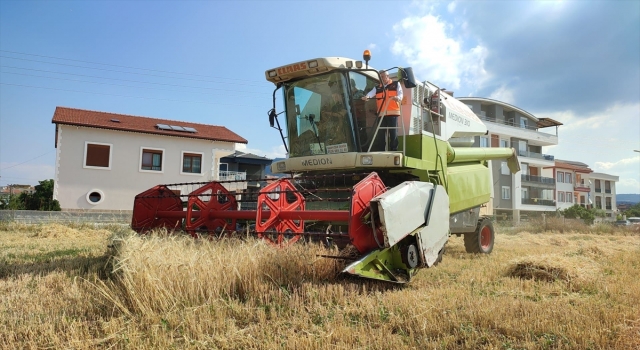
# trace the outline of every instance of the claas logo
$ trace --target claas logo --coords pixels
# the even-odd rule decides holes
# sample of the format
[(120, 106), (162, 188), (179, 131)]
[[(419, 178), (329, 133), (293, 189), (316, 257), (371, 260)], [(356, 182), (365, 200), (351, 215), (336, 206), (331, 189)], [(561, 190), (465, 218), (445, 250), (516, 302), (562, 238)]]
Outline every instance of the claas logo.
[(306, 70), (307, 66), (306, 62), (302, 62), (304, 63), (299, 63), (279, 68), (277, 70), (278, 75), (281, 75), (289, 73), (293, 73), (302, 70)]

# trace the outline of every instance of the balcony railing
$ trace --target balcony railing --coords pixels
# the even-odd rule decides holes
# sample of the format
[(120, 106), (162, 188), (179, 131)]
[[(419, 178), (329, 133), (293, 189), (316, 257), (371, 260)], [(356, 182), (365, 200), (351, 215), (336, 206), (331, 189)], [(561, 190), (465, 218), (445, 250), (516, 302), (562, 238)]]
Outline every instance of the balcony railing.
[(491, 118), (483, 115), (476, 115), (482, 120), (488, 121), (490, 122), (509, 126), (519, 128), (536, 131), (539, 129), (535, 126), (527, 124), (525, 128), (521, 125), (513, 122), (500, 120), (496, 120), (495, 118)]
[(245, 181), (246, 179), (246, 172), (226, 171), (219, 171), (218, 176), (219, 181)]
[(522, 204), (536, 205), (547, 206), (555, 206), (555, 201), (553, 200), (549, 200), (534, 198), (523, 198), (522, 200)]
[(611, 194), (612, 192), (612, 190), (610, 189), (605, 189), (605, 193), (607, 194)]
[(551, 184), (551, 185), (555, 184), (555, 179), (551, 178), (538, 176), (521, 174), (521, 180), (523, 181), (530, 182), (534, 182), (547, 184)]
[(595, 192), (597, 193), (601, 193), (602, 192), (601, 188), (595, 188)]
[(583, 184), (577, 184), (574, 186), (574, 190), (577, 191), (586, 192), (590, 192), (590, 188), (586, 186)]
[(612, 210), (612, 205), (606, 205), (606, 210)]
[(554, 160), (554, 156), (552, 155), (543, 154), (539, 153), (532, 152), (520, 150), (518, 150), (518, 155), (520, 156), (532, 158), (542, 159), (552, 161)]

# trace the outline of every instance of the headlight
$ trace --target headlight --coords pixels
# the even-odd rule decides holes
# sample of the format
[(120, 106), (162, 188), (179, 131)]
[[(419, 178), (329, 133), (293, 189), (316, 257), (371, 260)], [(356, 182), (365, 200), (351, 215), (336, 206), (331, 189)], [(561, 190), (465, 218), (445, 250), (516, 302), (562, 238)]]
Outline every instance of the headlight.
[(278, 171), (285, 171), (286, 169), (286, 164), (283, 162), (278, 162), (276, 166)]
[(272, 70), (268, 72), (268, 76), (271, 77), (275, 77), (277, 75), (276, 70)]
[(318, 66), (318, 62), (315, 60), (313, 61), (309, 61), (308, 63), (308, 67), (311, 68), (316, 68)]
[(395, 156), (394, 159), (394, 165), (399, 166), (400, 164), (400, 156)]
[(361, 165), (372, 165), (373, 163), (373, 157), (371, 156), (362, 156), (361, 159)]

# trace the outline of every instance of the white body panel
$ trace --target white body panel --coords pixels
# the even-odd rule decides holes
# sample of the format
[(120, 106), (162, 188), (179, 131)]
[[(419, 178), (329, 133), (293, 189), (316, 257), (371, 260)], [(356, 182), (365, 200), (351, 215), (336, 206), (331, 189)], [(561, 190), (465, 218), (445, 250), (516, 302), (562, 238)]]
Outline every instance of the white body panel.
[(431, 183), (407, 181), (374, 198), (370, 201), (370, 205), (376, 207), (382, 226), (382, 230), (384, 234), (384, 244), (387, 248), (396, 244), (413, 231), (425, 223), (426, 213), (429, 203), (431, 191), (435, 186)]
[(433, 203), (429, 219), (428, 225), (421, 229), (417, 235), (418, 249), (421, 259), (427, 266), (431, 267), (435, 262), (438, 257), (438, 253), (442, 250), (448, 239), (449, 235), (449, 199), (445, 189), (443, 186), (438, 185), (433, 199)]

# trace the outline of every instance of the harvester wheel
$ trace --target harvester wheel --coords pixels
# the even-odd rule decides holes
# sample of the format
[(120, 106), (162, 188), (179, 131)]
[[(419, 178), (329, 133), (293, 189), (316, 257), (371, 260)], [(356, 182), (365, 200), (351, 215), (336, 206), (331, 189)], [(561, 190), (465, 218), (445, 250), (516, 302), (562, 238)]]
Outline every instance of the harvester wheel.
[(492, 252), (495, 238), (495, 232), (491, 220), (487, 218), (479, 220), (476, 231), (472, 233), (468, 233), (464, 235), (464, 240), (466, 252), (471, 253), (475, 253), (488, 254)]
[(402, 259), (405, 264), (405, 265), (411, 269), (415, 268), (419, 263), (419, 256), (418, 251), (415, 245), (414, 244), (410, 244), (408, 245), (402, 249)]

